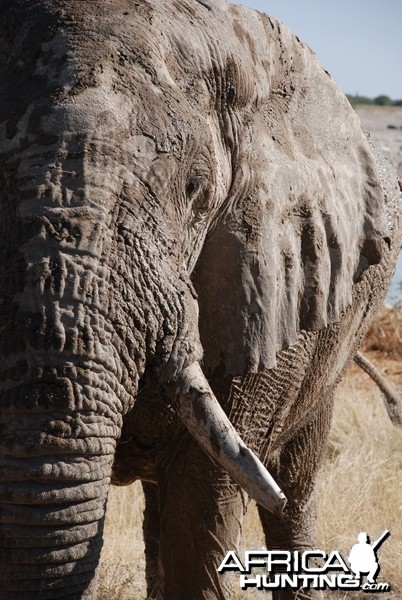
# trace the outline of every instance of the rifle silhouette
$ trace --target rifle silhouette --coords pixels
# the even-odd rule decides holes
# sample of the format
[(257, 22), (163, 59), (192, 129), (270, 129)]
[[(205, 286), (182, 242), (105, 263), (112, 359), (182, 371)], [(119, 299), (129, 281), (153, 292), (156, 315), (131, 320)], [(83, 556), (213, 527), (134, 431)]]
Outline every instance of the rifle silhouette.
[(375, 550), (381, 545), (386, 538), (390, 535), (390, 531), (389, 530), (385, 530), (381, 535), (375, 542), (371, 544), (372, 549)]

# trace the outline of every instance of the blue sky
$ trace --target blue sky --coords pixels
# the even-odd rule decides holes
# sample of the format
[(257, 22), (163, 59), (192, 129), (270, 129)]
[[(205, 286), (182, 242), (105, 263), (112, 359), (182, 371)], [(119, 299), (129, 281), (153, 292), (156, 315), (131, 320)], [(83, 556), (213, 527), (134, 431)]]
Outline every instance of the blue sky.
[(385, 94), (394, 99), (402, 99), (402, 0), (243, 0), (237, 3), (254, 8), (278, 18), (314, 50), (322, 63), (345, 93), (365, 95), (372, 97)]

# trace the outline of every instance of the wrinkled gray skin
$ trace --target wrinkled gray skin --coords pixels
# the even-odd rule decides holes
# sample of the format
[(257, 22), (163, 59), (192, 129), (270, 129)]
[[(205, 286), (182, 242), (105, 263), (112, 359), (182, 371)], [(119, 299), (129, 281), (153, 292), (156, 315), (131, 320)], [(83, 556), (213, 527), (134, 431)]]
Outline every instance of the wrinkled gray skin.
[[(215, 571), (226, 552), (237, 547), (248, 496), (204, 451), (184, 427), (175, 410), (175, 383), (186, 368), (200, 361), (215, 394), (239, 433), (269, 468), (289, 499), (281, 516), (260, 510), (269, 548), (305, 548), (314, 543), (314, 482), (329, 427), (333, 392), (385, 293), (398, 247), (396, 187), (384, 164), (373, 154), (348, 103), (305, 45), (274, 19), (218, 0), (158, 2), (154, 0), (2, 0), (0, 7), (0, 207), (1, 214), (0, 317), (1, 388), (0, 447), (0, 599), (95, 598), (95, 573), (101, 545), (105, 506), (110, 480), (124, 485), (138, 478), (157, 482), (160, 517), (158, 597), (177, 600), (227, 598), (226, 579)], [(274, 599), (293, 597), (285, 591)]]

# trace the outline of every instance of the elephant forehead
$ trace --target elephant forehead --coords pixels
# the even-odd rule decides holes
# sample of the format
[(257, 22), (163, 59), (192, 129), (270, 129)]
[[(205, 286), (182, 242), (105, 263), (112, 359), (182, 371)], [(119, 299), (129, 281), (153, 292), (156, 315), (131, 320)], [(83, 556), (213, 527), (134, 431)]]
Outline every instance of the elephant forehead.
[(122, 95), (114, 93), (112, 89), (108, 86), (104, 85), (97, 88), (87, 88), (80, 96), (78, 101), (76, 96), (62, 102), (56, 106), (50, 111), (42, 116), (40, 124), (44, 132), (64, 131), (77, 132), (99, 129), (116, 131), (116, 127), (121, 123), (127, 123), (131, 112), (131, 106)]
[[(80, 95), (90, 88), (104, 86), (107, 75), (113, 82), (114, 89), (119, 88), (141, 96), (141, 84), (153, 95), (152, 102), (158, 101), (158, 94), (169, 95), (169, 89), (176, 90), (171, 96), (177, 96), (177, 85), (184, 93), (181, 109), (182, 114), (186, 109), (186, 103), (202, 105), (204, 112), (214, 98), (223, 103), (239, 107), (267, 95), (270, 75), (266, 73), (276, 60), (274, 32), (270, 32), (272, 40), (268, 45), (260, 41), (265, 36), (263, 23), (258, 13), (235, 8), (219, 0), (209, 3), (184, 1), (176, 2), (158, 2), (151, 0), (135, 3), (123, 0), (117, 2), (76, 0), (53, 2), (49, 0), (17, 0), (13, 4), (6, 2), (0, 9), (0, 15), (4, 28), (1, 36), (9, 48), (10, 61), (6, 64), (9, 87), (16, 92), (10, 96), (10, 103), (24, 103), (28, 97), (33, 100), (57, 90), (58, 97)], [(110, 107), (110, 111), (124, 115), (125, 109), (107, 89), (99, 101)], [(30, 90), (24, 72), (35, 73)], [(241, 19), (247, 15), (247, 30), (241, 26)], [(244, 52), (245, 39), (252, 52)], [(265, 58), (257, 61), (259, 54)], [(20, 88), (24, 80), (24, 91)]]

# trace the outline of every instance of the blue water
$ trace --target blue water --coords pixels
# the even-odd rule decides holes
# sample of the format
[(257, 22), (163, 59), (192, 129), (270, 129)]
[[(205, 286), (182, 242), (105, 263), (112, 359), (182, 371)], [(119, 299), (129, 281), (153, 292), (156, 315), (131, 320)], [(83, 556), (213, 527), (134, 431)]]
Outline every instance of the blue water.
[(402, 252), (401, 252), (396, 268), (396, 270), (389, 290), (386, 297), (385, 302), (388, 304), (394, 305), (397, 303), (402, 303)]

